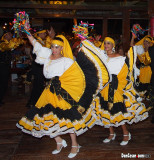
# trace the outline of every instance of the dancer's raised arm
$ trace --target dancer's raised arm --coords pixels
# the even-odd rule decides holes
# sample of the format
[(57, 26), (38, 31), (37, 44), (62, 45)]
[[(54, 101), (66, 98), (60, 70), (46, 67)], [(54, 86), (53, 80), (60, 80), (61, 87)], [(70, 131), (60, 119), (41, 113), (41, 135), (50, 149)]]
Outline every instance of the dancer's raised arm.
[(31, 44), (32, 44), (34, 47), (33, 42), (35, 39), (29, 31), (28, 34), (29, 32), (29, 36), (27, 33), (27, 36)]

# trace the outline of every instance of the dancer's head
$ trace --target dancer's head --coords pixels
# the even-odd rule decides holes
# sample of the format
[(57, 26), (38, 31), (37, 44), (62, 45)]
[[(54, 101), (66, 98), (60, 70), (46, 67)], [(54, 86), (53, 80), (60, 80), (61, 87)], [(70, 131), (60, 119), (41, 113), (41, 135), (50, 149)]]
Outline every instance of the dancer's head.
[(104, 50), (107, 52), (111, 52), (111, 50), (113, 54), (115, 51), (115, 42), (112, 38), (108, 37), (105, 37), (104, 42)]
[(147, 35), (144, 39), (143, 44), (146, 49), (147, 46), (147, 48), (153, 45), (153, 40), (151, 36)]
[(73, 56), (71, 48), (69, 43), (67, 39), (62, 35), (60, 35), (56, 36), (52, 41), (51, 47), (52, 51), (54, 49), (52, 48), (57, 46), (57, 50), (59, 47), (59, 51), (60, 49), (61, 51), (60, 55), (61, 53), (64, 57), (71, 58), (73, 61)]
[(37, 39), (39, 37), (43, 40), (47, 39), (46, 38), (46, 34), (47, 36), (46, 31), (43, 27), (37, 27), (36, 29), (36, 33), (34, 35)]
[(63, 39), (59, 37), (55, 37), (52, 41), (51, 48), (53, 54), (56, 55), (54, 54), (58, 55), (56, 54), (62, 54), (62, 50), (63, 50), (64, 43)]

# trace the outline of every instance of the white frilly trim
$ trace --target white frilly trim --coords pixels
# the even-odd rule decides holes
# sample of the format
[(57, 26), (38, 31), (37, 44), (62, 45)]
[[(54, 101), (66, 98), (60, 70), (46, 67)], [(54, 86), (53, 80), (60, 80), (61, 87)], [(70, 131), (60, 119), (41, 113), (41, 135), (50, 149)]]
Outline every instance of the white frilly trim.
[[(130, 89), (124, 90), (126, 89), (123, 89), (124, 93), (123, 94), (124, 96), (127, 92), (128, 93), (132, 96), (133, 101), (135, 98), (135, 97), (131, 92), (131, 91), (135, 92), (135, 96), (136, 95), (139, 97), (135, 100), (137, 100), (137, 102), (141, 102), (141, 97), (140, 97), (138, 92), (134, 89), (133, 83), (134, 82), (130, 81), (129, 82), (126, 86), (125, 88), (127, 88), (128, 85), (131, 85)], [(126, 101), (126, 100), (130, 101), (130, 97), (127, 96), (127, 99), (123, 100)]]
[[(107, 71), (109, 71), (109, 69), (107, 67), (107, 64), (105, 60), (104, 59), (106, 58), (102, 57), (105, 55), (101, 54), (101, 49), (97, 47), (92, 43), (88, 40), (84, 40), (83, 42), (82, 40), (82, 49), (87, 56), (92, 60), (96, 67), (97, 67), (98, 71), (99, 81), (100, 79), (99, 84), (99, 88), (97, 90), (95, 95), (94, 96), (98, 94), (109, 82), (104, 85), (103, 87), (103, 85), (102, 72), (100, 67), (98, 63), (97, 62), (90, 53), (89, 50), (93, 52), (97, 55), (98, 58), (100, 58), (106, 68), (107, 68)], [(108, 72), (109, 76), (109, 80), (110, 82), (111, 76), (109, 73), (110, 72)], [(90, 45), (85, 44), (87, 43)]]
[[(110, 122), (111, 121), (105, 118), (102, 118), (100, 115), (100, 119), (96, 121), (96, 124), (104, 127), (105, 128), (114, 127), (118, 127), (127, 123), (128, 124), (130, 125), (134, 123), (139, 123), (137, 122), (142, 121), (146, 119), (147, 117), (148, 119), (148, 112), (143, 113), (145, 114), (140, 115), (141, 110), (142, 112), (143, 106), (139, 106), (136, 110), (137, 111), (133, 111), (131, 108), (133, 107), (132, 105), (131, 107), (130, 109), (129, 107), (128, 113), (123, 114), (124, 113), (120, 112), (116, 114), (113, 116), (112, 117), (108, 111), (104, 111), (103, 108), (102, 110), (100, 104), (98, 107), (100, 111), (101, 110), (100, 112), (104, 112), (102, 113), (107, 114), (109, 115), (111, 120), (113, 120), (118, 116), (122, 114), (122, 115), (126, 118), (134, 115), (131, 114), (133, 113), (135, 114), (134, 118), (131, 119), (131, 121), (125, 119), (123, 120), (119, 123), (118, 122), (114, 123), (114, 124)], [(104, 121), (110, 124), (106, 125), (103, 123), (101, 122)], [(95, 108), (93, 105), (93, 109)]]
[[(96, 116), (92, 116), (90, 120), (86, 123), (86, 127), (84, 128), (82, 128), (77, 131), (74, 127), (69, 129), (66, 126), (60, 127), (58, 123), (53, 126), (54, 125), (51, 125), (51, 129), (49, 126), (47, 126), (46, 127), (48, 127), (48, 130), (48, 131), (43, 129), (38, 131), (34, 129), (31, 131), (26, 130), (25, 128), (18, 123), (17, 122), (16, 126), (21, 129), (23, 133), (29, 134), (37, 138), (40, 138), (44, 136), (50, 136), (48, 137), (53, 138), (57, 136), (62, 135), (69, 133), (74, 133), (78, 136), (84, 133), (89, 129), (87, 128), (92, 128), (96, 123), (95, 124), (96, 120)], [(89, 108), (86, 113), (83, 117), (82, 120), (74, 122), (73, 121), (74, 126), (76, 123), (80, 123), (80, 124), (84, 123), (85, 119), (90, 113), (93, 114), (91, 108)], [(45, 126), (45, 125), (41, 123), (39, 123), (39, 125), (36, 124), (35, 121), (30, 122), (25, 119), (27, 118), (24, 118), (25, 122), (26, 123), (27, 123), (32, 126), (39, 128), (41, 127), (41, 124), (45, 127)], [(92, 125), (88, 127), (88, 126), (94, 119), (95, 121)], [(70, 120), (66, 120), (66, 123), (72, 122)], [(64, 119), (62, 120), (58, 119), (59, 122), (65, 121)], [(40, 120), (44, 118), (42, 118), (38, 117), (38, 115), (36, 115)], [(53, 113), (49, 114), (47, 115), (53, 115), (51, 114)]]
[(99, 83), (99, 88), (98, 86), (96, 93), (95, 91), (96, 95), (95, 93), (96, 96), (100, 91), (101, 90), (103, 89), (103, 81), (101, 76), (102, 74), (101, 70), (98, 63), (97, 62), (92, 56), (89, 52), (89, 50), (84, 47), (82, 47), (82, 49), (87, 56), (91, 59), (97, 68), (98, 69)]
[(140, 70), (136, 67), (137, 53), (138, 53), (137, 48), (137, 46), (133, 46), (134, 58), (134, 62), (133, 66), (134, 70), (134, 77), (135, 83), (136, 83), (137, 78), (140, 74)]
[[(112, 126), (114, 127), (118, 127), (126, 123), (130, 124), (135, 123), (139, 123), (137, 122), (145, 120), (148, 116), (148, 112), (147, 111), (145, 112), (141, 115), (140, 114), (141, 111), (146, 108), (144, 103), (142, 103), (136, 100), (135, 96), (131, 93), (131, 91), (135, 92), (136, 95), (138, 95), (138, 94), (135, 89), (134, 91), (133, 82), (131, 81), (126, 85), (130, 85), (131, 83), (131, 87), (127, 90), (124, 90), (124, 94), (127, 98), (124, 99), (124, 103), (126, 103), (128, 101), (130, 103), (130, 99), (131, 97), (132, 101), (136, 101), (136, 102), (129, 104), (131, 105), (127, 107), (126, 106), (127, 113), (118, 112), (118, 113), (112, 116), (109, 112), (103, 109), (101, 109), (101, 105), (99, 104), (97, 107), (100, 112), (106, 114), (108, 114), (112, 122), (112, 120), (113, 120), (120, 115), (124, 116), (127, 119), (127, 117), (134, 117), (131, 121), (127, 120), (122, 120), (119, 124), (118, 122), (114, 124), (110, 122), (111, 121), (105, 118), (101, 117), (101, 113), (99, 116), (100, 120), (97, 121), (96, 124), (101, 126), (105, 126), (103, 127), (108, 128)], [(94, 113), (96, 114), (95, 106), (96, 107), (95, 103), (94, 102), (91, 107), (92, 107)], [(109, 125), (105, 125), (101, 122), (104, 121), (108, 123), (109, 123)], [(125, 93), (128, 93), (129, 95), (130, 96), (126, 96)], [(100, 101), (99, 97), (95, 97), (99, 100)], [(135, 106), (135, 110), (133, 109)]]

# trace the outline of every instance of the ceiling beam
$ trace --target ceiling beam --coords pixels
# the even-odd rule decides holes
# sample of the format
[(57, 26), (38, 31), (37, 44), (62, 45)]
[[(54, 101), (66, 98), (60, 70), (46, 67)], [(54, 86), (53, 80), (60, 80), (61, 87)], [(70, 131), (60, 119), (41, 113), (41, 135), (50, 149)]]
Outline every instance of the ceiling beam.
[(94, 10), (92, 11), (97, 10), (106, 10), (110, 11), (113, 10), (117, 10), (119, 11), (124, 9), (128, 9), (138, 11), (145, 11), (149, 8), (145, 6), (119, 6), (111, 5), (113, 6), (107, 5), (58, 5), (36, 4), (28, 4), (12, 3), (13, 4), (9, 3), (0, 3), (0, 8), (7, 8), (12, 9), (10, 8), (17, 9), (46, 9), (63, 10)]
[[(83, 15), (67, 14), (30, 14), (30, 16), (29, 14), (30, 18), (35, 18), (39, 19), (46, 18), (64, 18), (71, 19), (75, 18), (80, 19), (105, 19), (103, 18), (110, 19), (123, 19), (123, 18), (122, 14), (121, 16), (117, 15), (118, 16), (114, 15), (109, 15), (111, 14), (106, 15), (102, 16), (104, 15), (90, 15), (92, 14), (88, 15), (88, 14)], [(149, 18), (148, 15), (143, 15), (145, 16), (138, 15), (140, 16), (131, 16), (130, 19), (147, 19)], [(12, 14), (2, 14), (1, 12), (0, 17), (1, 18), (12, 18), (12, 19), (14, 18)]]

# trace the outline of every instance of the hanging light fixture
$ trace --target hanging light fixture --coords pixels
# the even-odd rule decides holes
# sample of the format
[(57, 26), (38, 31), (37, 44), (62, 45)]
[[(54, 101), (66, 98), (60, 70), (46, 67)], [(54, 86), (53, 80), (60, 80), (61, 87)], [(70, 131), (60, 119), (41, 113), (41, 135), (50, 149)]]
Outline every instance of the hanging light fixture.
[(54, 1), (54, 4), (59, 5), (63, 4), (62, 1)]

